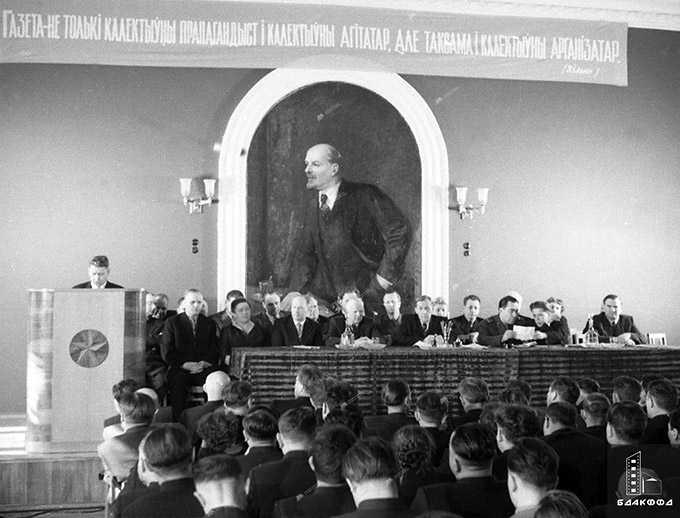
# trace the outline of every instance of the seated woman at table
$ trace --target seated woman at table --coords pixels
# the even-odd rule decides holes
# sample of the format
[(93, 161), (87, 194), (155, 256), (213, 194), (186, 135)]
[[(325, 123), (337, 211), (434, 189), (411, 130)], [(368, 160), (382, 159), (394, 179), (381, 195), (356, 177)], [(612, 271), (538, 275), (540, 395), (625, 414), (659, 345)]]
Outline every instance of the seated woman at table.
[(244, 298), (236, 298), (231, 302), (232, 320), (232, 325), (224, 327), (221, 332), (219, 344), (220, 352), (220, 357), (226, 366), (229, 362), (232, 348), (269, 347), (271, 344), (271, 335), (269, 331), (261, 325), (251, 320), (251, 304)]

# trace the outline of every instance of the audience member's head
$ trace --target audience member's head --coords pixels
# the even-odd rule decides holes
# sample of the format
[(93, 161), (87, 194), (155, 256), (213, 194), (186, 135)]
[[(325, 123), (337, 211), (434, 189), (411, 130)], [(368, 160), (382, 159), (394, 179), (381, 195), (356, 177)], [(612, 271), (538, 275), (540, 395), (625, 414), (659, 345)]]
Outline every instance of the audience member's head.
[(284, 454), (290, 451), (303, 450), (309, 450), (316, 431), (317, 423), (314, 411), (308, 407), (296, 407), (288, 410), (279, 418), (277, 439)]
[(499, 402), (504, 404), (511, 405), (520, 405), (529, 406), (530, 404), (529, 400), (526, 397), (525, 393), (517, 387), (511, 388), (506, 388), (499, 394), (498, 398)]
[(136, 392), (134, 393), (126, 394), (121, 397), (119, 403), (121, 422), (127, 425), (140, 424), (149, 424), (153, 419), (156, 409), (154, 401), (148, 396), (141, 393)]
[(492, 431), (489, 427), (480, 423), (467, 423), (456, 427), (451, 436), (449, 446), (449, 464), (452, 472), (457, 479), (469, 477), (490, 476), (493, 460), (496, 454), (496, 440)]
[(577, 402), (578, 407), (582, 402), (585, 397), (593, 393), (599, 393), (601, 388), (599, 383), (595, 379), (586, 377), (581, 379), (577, 382), (579, 387), (580, 393), (579, 398)]
[(328, 484), (336, 485), (344, 483), (342, 471), (342, 465), (343, 457), (356, 441), (357, 437), (353, 434), (351, 430), (344, 426), (339, 424), (334, 424), (330, 425), (325, 425), (317, 431), (311, 446), (311, 452), (310, 465), (314, 472), (318, 482)]
[(576, 381), (568, 377), (557, 377), (552, 381), (547, 394), (546, 405), (556, 402), (564, 402), (576, 405), (580, 395), (580, 390)]
[(426, 427), (439, 427), (442, 423), (447, 411), (447, 400), (438, 393), (433, 391), (428, 391), (423, 393), (417, 398), (416, 403), (415, 417), (421, 426)]
[(358, 404), (358, 391), (354, 386), (347, 382), (333, 378), (327, 378), (325, 386), (325, 396), (323, 408), (323, 414), (324, 418), (332, 409), (352, 403)]
[(588, 518), (588, 511), (579, 498), (573, 492), (562, 490), (551, 490), (541, 499), (534, 514), (534, 518)]
[(577, 408), (572, 404), (564, 402), (556, 402), (549, 405), (546, 411), (543, 429), (544, 435), (550, 435), (555, 432), (563, 429), (572, 430), (572, 431), (576, 429), (577, 421)]
[(671, 445), (676, 446), (680, 445), (680, 408), (676, 408), (670, 415), (669, 419), (668, 428), (668, 437)]
[(222, 392), (222, 398), (226, 411), (239, 415), (245, 415), (250, 404), (250, 400), (252, 393), (252, 388), (250, 383), (243, 381), (230, 381), (224, 388)]
[(612, 405), (609, 409), (606, 416), (606, 433), (607, 441), (611, 446), (615, 446), (631, 444), (637, 444), (643, 435), (647, 422), (647, 417), (642, 409), (636, 402), (630, 401), (620, 401)]
[(436, 447), (434, 440), (429, 432), (423, 428), (417, 425), (409, 425), (401, 428), (396, 432), (392, 439), (392, 446), (399, 463), (402, 469), (407, 469), (419, 475), (429, 474), (433, 471), (434, 462), (440, 459), (435, 459)]
[(273, 412), (265, 408), (261, 408), (251, 409), (243, 419), (242, 424), (244, 437), (250, 446), (255, 445), (266, 445), (275, 444), (276, 436), (278, 432), (278, 420)]
[(140, 480), (147, 486), (153, 482), (163, 483), (165, 481), (180, 478), (189, 478), (191, 474), (191, 465), (192, 449), (191, 440), (185, 428), (179, 424), (171, 423), (155, 428), (147, 434), (140, 444), (139, 449), (138, 471)]
[(506, 405), (497, 401), (491, 401), (484, 406), (480, 414), (478, 422), (487, 426), (496, 434), (497, 429), (496, 420), (496, 415), (498, 411)]
[(121, 401), (119, 400), (124, 394), (128, 394), (136, 392), (140, 388), (138, 382), (134, 379), (130, 378), (126, 378), (117, 383), (112, 386), (112, 394), (115, 402)]
[(641, 389), (640, 404), (644, 407), (646, 397), (646, 393), (649, 385), (652, 381), (659, 379), (663, 379), (663, 376), (659, 374), (645, 374), (641, 376), (640, 382), (641, 384)]
[(143, 394), (152, 399), (155, 409), (158, 409), (160, 406), (160, 400), (155, 390), (151, 388), (147, 387), (143, 387), (139, 389), (134, 393)]
[(581, 414), (587, 426), (601, 426), (606, 424), (606, 414), (611, 405), (609, 399), (603, 394), (595, 392), (585, 397), (582, 402)]
[(523, 393), (528, 401), (531, 402), (532, 396), (532, 388), (530, 384), (526, 381), (521, 379), (513, 379), (508, 382), (507, 387), (508, 389), (519, 390)]
[(246, 499), (245, 488), (245, 478), (239, 463), (234, 457), (222, 454), (202, 458), (196, 461), (193, 466), (193, 477), (196, 490), (195, 495), (203, 507), (205, 514), (210, 515), (212, 510), (221, 507), (234, 507), (245, 510)]
[(647, 388), (645, 404), (648, 417), (652, 418), (661, 415), (666, 415), (671, 413), (677, 407), (678, 391), (677, 387), (673, 383), (666, 379), (659, 379), (651, 382)]
[(388, 408), (389, 409), (400, 411), (407, 411), (411, 396), (410, 387), (406, 381), (402, 379), (393, 379), (383, 385), (382, 394), (383, 401)]
[(525, 437), (537, 437), (541, 431), (541, 424), (536, 411), (527, 406), (519, 405), (502, 405), (496, 410), (495, 417), (496, 427), (497, 425), (496, 439), (499, 450), (503, 452), (513, 447), (518, 440)]
[(348, 427), (359, 439), (363, 436), (365, 429), (365, 423), (362, 411), (356, 404), (351, 403), (336, 407), (328, 413), (324, 419), (324, 425), (329, 424), (339, 424)]
[(203, 385), (203, 389), (207, 396), (208, 401), (218, 401), (222, 399), (222, 394), (225, 387), (230, 381), (230, 377), (224, 372), (219, 370), (209, 374), (206, 379)]
[(400, 471), (398, 462), (390, 445), (383, 439), (376, 437), (369, 437), (358, 441), (348, 450), (343, 459), (342, 466), (343, 476), (347, 481), (357, 506), (366, 499), (385, 498), (396, 498), (398, 494), (395, 479)]
[(640, 382), (635, 378), (628, 376), (619, 376), (612, 380), (613, 391), (612, 398), (612, 402), (615, 403), (622, 401), (633, 401), (637, 403), (640, 401), (642, 388)]
[(238, 417), (231, 413), (216, 411), (203, 416), (199, 421), (196, 430), (197, 435), (203, 440), (200, 455), (205, 456), (220, 453), (225, 453), (227, 449), (237, 444), (240, 438), (240, 425)]
[(489, 391), (487, 383), (482, 378), (474, 377), (468, 377), (461, 380), (458, 387), (458, 395), (465, 411), (476, 408), (480, 408), (489, 400)]
[(296, 375), (294, 391), (295, 397), (309, 397), (310, 393), (310, 386), (313, 384), (323, 380), (324, 376), (322, 372), (317, 365), (311, 363), (302, 365), (298, 370)]
[(546, 493), (557, 485), (558, 477), (558, 471), (559, 459), (554, 450), (542, 440), (534, 438), (523, 438), (518, 441), (514, 448), (510, 449), (507, 456), (508, 478), (507, 483), (510, 497), (516, 509), (535, 507)]

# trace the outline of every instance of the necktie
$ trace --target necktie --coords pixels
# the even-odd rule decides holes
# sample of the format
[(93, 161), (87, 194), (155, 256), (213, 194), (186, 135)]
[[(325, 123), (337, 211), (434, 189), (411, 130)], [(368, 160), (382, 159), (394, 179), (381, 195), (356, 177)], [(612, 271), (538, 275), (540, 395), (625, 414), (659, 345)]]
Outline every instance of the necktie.
[(300, 340), (302, 336), (303, 324), (299, 322), (296, 323), (298, 337)]
[(190, 319), (191, 324), (192, 328), (192, 331), (195, 336), (196, 333), (196, 326), (197, 324), (195, 319), (191, 318)]
[(330, 214), (330, 208), (327, 203), (329, 197), (325, 194), (321, 194), (320, 199), (320, 208), (319, 206), (321, 216), (325, 223), (327, 221)]
[(427, 323), (423, 323), (422, 325), (423, 329), (423, 331), (426, 335), (427, 333), (428, 324)]

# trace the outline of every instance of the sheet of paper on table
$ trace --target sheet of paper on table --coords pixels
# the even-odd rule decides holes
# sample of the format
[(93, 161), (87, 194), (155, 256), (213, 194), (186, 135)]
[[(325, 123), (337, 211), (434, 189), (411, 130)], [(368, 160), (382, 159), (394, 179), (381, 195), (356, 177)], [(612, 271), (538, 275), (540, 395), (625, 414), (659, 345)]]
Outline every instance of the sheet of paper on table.
[(535, 331), (535, 327), (521, 326), (516, 325), (512, 328), (516, 333), (516, 339), (525, 341), (532, 340), (534, 336)]

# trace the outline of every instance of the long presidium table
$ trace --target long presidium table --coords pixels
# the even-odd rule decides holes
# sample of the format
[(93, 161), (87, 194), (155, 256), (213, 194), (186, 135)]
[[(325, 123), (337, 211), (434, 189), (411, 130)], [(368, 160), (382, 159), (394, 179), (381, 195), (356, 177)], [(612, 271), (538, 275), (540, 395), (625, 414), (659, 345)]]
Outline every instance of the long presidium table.
[(315, 363), (328, 376), (336, 377), (353, 384), (360, 393), (359, 404), (368, 415), (385, 412), (380, 398), (382, 383), (393, 378), (404, 378), (410, 385), (414, 398), (426, 390), (435, 390), (448, 397), (451, 409), (457, 414), (460, 410), (455, 391), (460, 380), (468, 376), (482, 377), (488, 383), (492, 398), (496, 398), (510, 380), (519, 378), (528, 381), (533, 389), (532, 405), (544, 405), (546, 393), (551, 380), (558, 376), (568, 376), (578, 380), (584, 377), (594, 378), (601, 384), (603, 393), (611, 397), (612, 381), (617, 376), (628, 375), (638, 378), (645, 374), (660, 374), (680, 385), (680, 348), (641, 346), (631, 347), (594, 346), (590, 347), (538, 347), (511, 349), (439, 349), (427, 350), (393, 347), (375, 351), (326, 348), (315, 350), (287, 348), (255, 348), (233, 349), (231, 360), (231, 373), (253, 385), (253, 399), (258, 403), (267, 403), (275, 399), (293, 398), (293, 387), (297, 368), (306, 363)]

